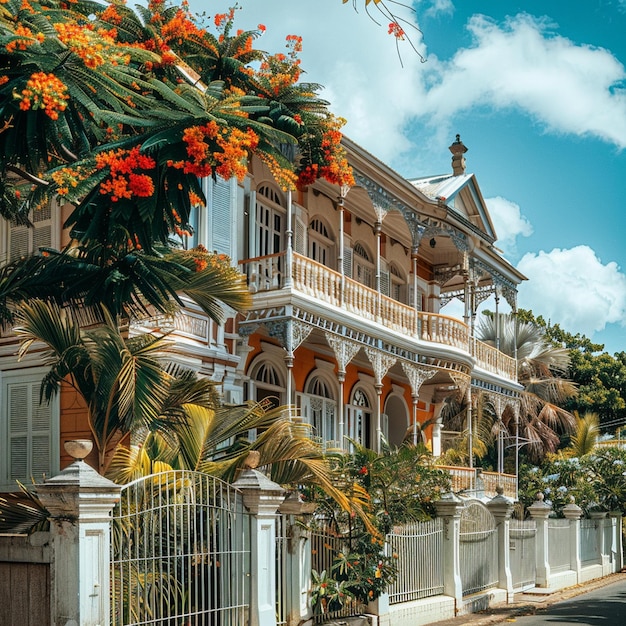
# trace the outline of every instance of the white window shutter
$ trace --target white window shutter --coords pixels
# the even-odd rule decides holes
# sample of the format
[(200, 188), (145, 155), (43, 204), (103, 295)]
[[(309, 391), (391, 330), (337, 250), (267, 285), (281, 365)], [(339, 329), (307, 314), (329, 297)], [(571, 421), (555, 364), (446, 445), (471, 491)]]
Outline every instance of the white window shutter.
[(295, 222), (294, 242), (293, 244), (295, 252), (302, 255), (306, 255), (307, 245), (306, 241), (307, 237), (306, 238), (307, 229), (306, 225), (300, 218), (296, 217)]
[(351, 247), (345, 247), (343, 251), (343, 272), (346, 277), (352, 278), (353, 272), (353, 252)]
[(380, 280), (380, 291), (383, 295), (388, 296), (390, 295), (390, 273), (388, 269), (387, 263), (381, 259)]
[(232, 218), (231, 195), (231, 182), (218, 177), (216, 181), (212, 183), (212, 191), (211, 204), (209, 208), (210, 214), (211, 233), (210, 250), (223, 254), (231, 255), (231, 238)]
[(9, 429), (8, 438), (9, 449), (8, 453), (9, 463), (9, 479), (12, 483), (16, 480), (26, 481), (29, 471), (28, 446), (29, 434), (28, 411), (28, 404), (29, 394), (28, 383), (10, 385), (7, 389), (7, 408)]
[(57, 213), (56, 207), (56, 203), (51, 202), (42, 208), (31, 211), (30, 218), (33, 226), (11, 225), (9, 232), (9, 255), (11, 259), (19, 258), (34, 253), (38, 253), (40, 248), (54, 247), (56, 243), (54, 239), (54, 229), (60, 227), (53, 223)]
[(59, 468), (58, 445), (53, 445), (58, 439), (58, 401), (40, 404), (41, 372), (20, 377), (11, 375), (2, 386), (2, 412), (6, 415), (7, 433), (6, 441), (0, 440), (0, 455), (6, 458), (6, 463), (0, 464), (0, 484), (9, 490), (17, 489), (16, 480), (30, 484), (32, 478), (37, 482), (41, 482), (44, 477), (50, 477)]

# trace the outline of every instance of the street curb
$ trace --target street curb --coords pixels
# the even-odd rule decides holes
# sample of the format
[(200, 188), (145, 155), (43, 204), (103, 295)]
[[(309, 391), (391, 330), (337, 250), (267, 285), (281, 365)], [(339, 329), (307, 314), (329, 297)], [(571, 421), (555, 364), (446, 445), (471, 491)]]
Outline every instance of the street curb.
[(433, 623), (437, 626), (456, 626), (470, 624), (474, 626), (486, 626), (515, 620), (517, 616), (532, 615), (545, 609), (556, 603), (564, 601), (582, 594), (626, 579), (626, 570), (597, 580), (554, 591), (540, 601), (528, 601), (528, 595), (522, 592), (515, 595), (514, 603), (508, 604), (500, 604), (483, 611)]

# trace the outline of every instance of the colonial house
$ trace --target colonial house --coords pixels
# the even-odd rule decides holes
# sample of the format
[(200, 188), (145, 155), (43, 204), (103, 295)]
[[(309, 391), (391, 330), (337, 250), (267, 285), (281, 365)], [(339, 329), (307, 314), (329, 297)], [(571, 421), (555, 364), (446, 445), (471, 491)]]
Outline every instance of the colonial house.
[[(158, 320), (174, 325), (176, 360), (219, 383), (226, 402), (261, 401), (293, 407), (294, 418), (308, 421), (324, 446), (349, 448), (355, 441), (377, 450), (384, 439), (392, 444), (424, 438), (436, 456), (445, 448), (447, 434), (439, 414), (446, 400), (453, 397), (469, 406), (478, 402), (490, 403), (497, 418), (519, 409), (516, 361), (474, 337), (476, 310), (485, 299), (493, 296), (496, 309), (503, 298), (515, 310), (517, 287), (524, 278), (495, 248), (496, 234), (475, 176), (466, 171), (463, 144), (458, 136), (451, 146), (452, 170), (449, 174), (406, 180), (346, 137), (343, 142), (357, 182), (352, 188), (340, 188), (321, 180), (298, 192), (282, 192), (265, 165), (255, 158), (244, 181), (206, 180), (207, 211), (197, 211), (193, 235), (182, 243), (190, 247), (202, 243), (207, 249), (228, 255), (247, 277), (254, 303), (246, 315), (230, 315), (224, 326), (217, 326), (191, 304), (172, 320)], [(18, 363), (15, 340), (7, 333), (0, 341), (0, 491), (14, 490), (15, 480), (56, 473), (71, 460), (63, 457), (63, 441), (89, 435), (82, 405), (68, 388), (50, 406), (39, 405), (39, 386), (44, 370), (35, 352)], [(0, 252), (4, 259), (49, 245), (63, 245), (63, 208), (55, 205), (35, 216), (34, 228), (3, 224)], [(442, 314), (442, 307), (455, 298), (464, 304), (462, 320)]]

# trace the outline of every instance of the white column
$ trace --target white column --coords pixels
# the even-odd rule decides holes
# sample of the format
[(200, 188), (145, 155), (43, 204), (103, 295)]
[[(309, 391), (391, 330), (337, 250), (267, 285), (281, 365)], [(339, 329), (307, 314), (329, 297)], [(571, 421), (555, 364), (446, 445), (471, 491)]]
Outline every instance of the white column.
[(565, 518), (569, 520), (570, 528), (569, 526), (570, 536), (569, 540), (570, 552), (570, 569), (576, 572), (576, 579), (577, 583), (581, 582), (581, 552), (580, 529), (580, 519), (583, 513), (582, 509), (574, 503), (572, 498), (569, 504), (563, 508), (563, 514)]
[(510, 519), (513, 509), (513, 503), (507, 498), (503, 496), (502, 487), (497, 487), (498, 495), (485, 504), (494, 517), (496, 524), (498, 536), (498, 587), (505, 590), (507, 595), (507, 603), (513, 602), (514, 598), (514, 593), (512, 577), (510, 565)]
[(290, 188), (287, 192), (287, 224), (286, 233), (287, 237), (286, 258), (285, 279), (283, 285), (285, 287), (291, 287), (292, 283), (293, 244), (293, 226), (292, 203), (292, 192)]
[(289, 529), (288, 537), (289, 547), (288, 552), (287, 575), (289, 583), (286, 620), (288, 626), (296, 626), (312, 618), (312, 612), (309, 601), (309, 594), (311, 586), (311, 549), (310, 532), (308, 528), (308, 520), (316, 507), (315, 503), (302, 502), (299, 493), (291, 493), (280, 506), (280, 513), (288, 517)]
[(623, 551), (622, 526), (622, 511), (614, 511), (609, 513), (609, 517), (613, 520), (613, 539), (612, 543), (613, 547), (613, 555), (614, 563), (613, 572), (619, 572), (624, 568)]
[(275, 586), (276, 568), (276, 523), (277, 511), (284, 498), (284, 490), (259, 471), (252, 469), (245, 469), (233, 486), (242, 492), (244, 505), (250, 512), (251, 566), (251, 581), (249, 626), (276, 626), (276, 590)]
[[(52, 551), (51, 576), (51, 623), (64, 626), (108, 626), (110, 622), (110, 532), (111, 512), (120, 496), (120, 487), (99, 474), (80, 458), (56, 476), (36, 488), (39, 498), (50, 514), (50, 528)], [(87, 454), (92, 449), (89, 444)]]
[(528, 509), (532, 518), (536, 520), (537, 527), (536, 542), (536, 586), (541, 587), (549, 587), (550, 577), (548, 533), (548, 518), (553, 509), (544, 502), (544, 497), (542, 493), (539, 493), (535, 502)]
[(455, 601), (455, 609), (459, 610), (462, 605), (463, 596), (462, 591), (462, 583), (460, 569), (460, 520), (463, 507), (463, 502), (452, 493), (448, 493), (434, 503), (438, 517), (442, 517), (444, 524), (443, 566), (444, 576), (444, 594), (453, 597)]

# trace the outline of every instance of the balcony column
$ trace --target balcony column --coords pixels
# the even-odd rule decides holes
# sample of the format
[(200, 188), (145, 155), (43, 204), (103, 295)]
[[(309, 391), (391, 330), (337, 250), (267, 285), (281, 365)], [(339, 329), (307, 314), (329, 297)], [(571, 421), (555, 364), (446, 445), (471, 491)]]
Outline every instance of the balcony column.
[(375, 383), (375, 387), (377, 395), (376, 418), (376, 444), (373, 449), (379, 453), (381, 449), (382, 433), (381, 425), (382, 405), (382, 381), (389, 370), (395, 363), (397, 358), (375, 349), (371, 348), (366, 348), (366, 353), (374, 371)]
[(286, 234), (287, 238), (286, 245), (286, 260), (285, 277), (283, 286), (289, 288), (292, 286), (293, 244), (293, 233), (292, 198), (292, 193), (291, 189), (288, 189), (287, 194), (287, 221)]
[(339, 231), (338, 264), (338, 268), (340, 275), (340, 306), (344, 305), (345, 282), (344, 259), (344, 251), (345, 241), (344, 230), (345, 212), (344, 208), (345, 200), (345, 196), (349, 188), (342, 186), (341, 191), (341, 195), (339, 196), (337, 205), (339, 214)]
[(333, 350), (337, 363), (338, 374), (337, 375), (340, 387), (338, 432), (339, 444), (343, 449), (344, 444), (345, 430), (345, 412), (344, 385), (347, 366), (357, 353), (361, 347), (358, 343), (346, 339), (326, 331), (325, 336), (328, 343)]
[(381, 301), (380, 297), (381, 291), (381, 248), (382, 226), (382, 221), (376, 220), (374, 227), (374, 232), (376, 239), (376, 271), (375, 286), (377, 294), (376, 318), (379, 323), (381, 322)]
[(463, 318), (465, 324), (469, 327), (470, 316), (469, 315), (470, 300), (469, 287), (469, 261), (468, 257), (467, 252), (463, 252), (463, 267), (462, 274), (464, 286), (464, 314)]
[(417, 445), (417, 407), (419, 396), (419, 390), (424, 382), (435, 375), (438, 371), (431, 369), (427, 369), (421, 366), (414, 365), (403, 361), (402, 366), (410, 384), (413, 402), (412, 422), (413, 432), (413, 444)]
[(414, 320), (414, 333), (416, 337), (419, 337), (420, 332), (419, 325), (419, 315), (418, 298), (419, 294), (418, 285), (418, 252), (419, 244), (417, 245), (413, 245), (411, 251), (411, 256), (413, 268), (413, 302), (411, 303), (415, 311)]

